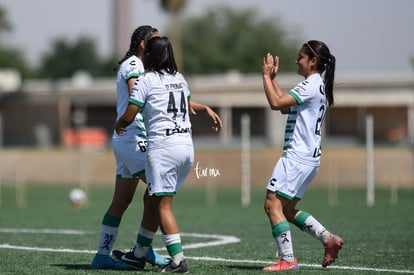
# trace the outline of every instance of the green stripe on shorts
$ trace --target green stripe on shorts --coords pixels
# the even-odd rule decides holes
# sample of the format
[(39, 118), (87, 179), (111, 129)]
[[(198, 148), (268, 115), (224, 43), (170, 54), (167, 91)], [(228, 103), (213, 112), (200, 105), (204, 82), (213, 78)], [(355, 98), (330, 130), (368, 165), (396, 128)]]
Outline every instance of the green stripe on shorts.
[(155, 193), (152, 195), (156, 196), (160, 196), (158, 197), (163, 196), (171, 196), (171, 197), (175, 195), (177, 193), (175, 192), (158, 192), (160, 193)]
[(286, 194), (279, 191), (276, 191), (277, 195), (278, 195), (289, 200), (293, 200), (293, 197), (290, 196)]

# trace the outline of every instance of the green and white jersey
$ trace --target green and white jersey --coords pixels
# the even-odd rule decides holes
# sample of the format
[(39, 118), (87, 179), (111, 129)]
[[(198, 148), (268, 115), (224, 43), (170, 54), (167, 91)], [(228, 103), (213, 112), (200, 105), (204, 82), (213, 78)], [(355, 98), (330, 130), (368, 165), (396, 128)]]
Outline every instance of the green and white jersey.
[(155, 148), (159, 148), (171, 145), (184, 144), (192, 145), (191, 130), (191, 123), (189, 117), (188, 102), (190, 98), (190, 93), (187, 82), (182, 75), (178, 72), (174, 75), (166, 73), (162, 74), (155, 72), (149, 72), (141, 76), (135, 84), (129, 102), (137, 105), (141, 107), (147, 132), (149, 149)]
[[(130, 95), (128, 89), (128, 81), (132, 78), (137, 78), (144, 73), (144, 67), (142, 62), (137, 56), (133, 55), (127, 59), (121, 64), (117, 74), (117, 120), (123, 115), (127, 108)], [(141, 113), (138, 113), (134, 121), (127, 128), (126, 135), (131, 138), (137, 138), (146, 139), (146, 134), (145, 127)], [(115, 132), (113, 137), (118, 137)]]
[(325, 94), (325, 86), (320, 74), (313, 74), (290, 90), (288, 93), (295, 98), (297, 105), (291, 106), (287, 120), (285, 131), (285, 141), (283, 151), (283, 156), (297, 160), (310, 165), (316, 166), (320, 166), (321, 144), (321, 129), (327, 108), (327, 100)]

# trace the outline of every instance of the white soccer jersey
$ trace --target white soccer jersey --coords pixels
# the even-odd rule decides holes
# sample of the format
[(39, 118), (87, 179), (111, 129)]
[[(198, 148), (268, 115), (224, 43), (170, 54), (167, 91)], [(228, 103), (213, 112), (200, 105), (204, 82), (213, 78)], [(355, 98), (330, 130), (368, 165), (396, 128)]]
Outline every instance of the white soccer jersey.
[(297, 160), (310, 165), (320, 166), (321, 144), (321, 129), (327, 108), (327, 101), (325, 93), (325, 86), (320, 74), (313, 74), (305, 80), (298, 84), (291, 90), (287, 92), (295, 98), (297, 105), (291, 106), (287, 120), (285, 131), (285, 141), (283, 151), (283, 156)]
[[(147, 156), (146, 144), (147, 144), (145, 127), (141, 113), (138, 113), (133, 122), (127, 127), (127, 131), (125, 136), (120, 136), (114, 131), (112, 138), (112, 145), (116, 162), (116, 176), (119, 178), (135, 178), (144, 173)], [(143, 64), (137, 56), (134, 55), (123, 61), (117, 74), (117, 120), (123, 115), (127, 108), (130, 95), (128, 87), (128, 81), (132, 78), (137, 78), (144, 73), (144, 69)]]
[[(128, 102), (130, 95), (128, 89), (128, 81), (132, 78), (137, 78), (144, 73), (144, 67), (142, 62), (137, 56), (133, 55), (121, 63), (119, 70), (117, 74), (117, 120), (123, 115), (127, 108)], [(127, 128), (126, 135), (131, 138), (139, 137), (146, 140), (146, 135), (145, 126), (143, 122), (142, 114), (138, 113), (133, 123), (130, 124)], [(119, 137), (115, 132), (113, 137), (117, 138)]]
[(174, 75), (165, 73), (164, 75), (154, 72), (148, 72), (139, 78), (135, 84), (129, 102), (137, 105), (141, 107), (147, 132), (148, 141), (150, 149), (155, 148), (159, 148), (175, 144), (187, 144), (192, 146), (191, 129), (191, 123), (189, 118), (188, 101), (190, 98), (190, 93), (187, 82), (179, 72)]

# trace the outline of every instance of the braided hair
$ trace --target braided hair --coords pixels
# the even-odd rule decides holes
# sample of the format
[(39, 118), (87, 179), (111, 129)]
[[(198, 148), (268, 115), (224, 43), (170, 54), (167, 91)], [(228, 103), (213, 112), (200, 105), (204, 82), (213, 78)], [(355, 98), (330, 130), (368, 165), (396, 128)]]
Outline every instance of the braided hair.
[(329, 49), (326, 44), (320, 41), (315, 40), (311, 40), (306, 43), (302, 47), (304, 51), (310, 58), (315, 57), (317, 58), (317, 70), (320, 74), (324, 73), (324, 77), (325, 89), (326, 94), (329, 105), (330, 106), (334, 104), (333, 89), (334, 85), (334, 81), (335, 67), (336, 61), (335, 56), (331, 54)]
[(143, 40), (145, 41), (149, 39), (152, 33), (157, 32), (158, 32), (158, 30), (149, 25), (143, 25), (135, 29), (131, 36), (130, 46), (129, 49), (124, 56), (117, 64), (114, 68), (115, 73), (119, 68), (119, 67), (125, 60), (134, 55), (141, 55), (143, 51), (143, 49), (141, 46), (141, 41)]

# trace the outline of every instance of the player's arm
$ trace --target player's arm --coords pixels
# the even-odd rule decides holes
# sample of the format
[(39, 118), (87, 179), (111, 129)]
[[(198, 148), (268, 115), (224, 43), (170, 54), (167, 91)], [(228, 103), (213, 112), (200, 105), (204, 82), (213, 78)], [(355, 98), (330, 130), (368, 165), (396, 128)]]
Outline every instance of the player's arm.
[(278, 70), (279, 59), (276, 55), (275, 59), (269, 52), (264, 59), (263, 57), (262, 77), (263, 79), (263, 85), (266, 96), (269, 104), (272, 110), (280, 110), (283, 115), (289, 112), (289, 107), (297, 104), (296, 103), (295, 99), (290, 95), (283, 92), (276, 77)]
[[(279, 96), (284, 96), (284, 95), (278, 81), (276, 80), (276, 76), (273, 80), (272, 78), (272, 84), (274, 89)], [(279, 109), (282, 114), (288, 114), (290, 109), (291, 104), (289, 107), (283, 107)]]
[(198, 113), (195, 111), (205, 111), (210, 118), (211, 118), (213, 122), (213, 127), (212, 125), (213, 130), (217, 131), (221, 129), (222, 127), (222, 123), (221, 119), (217, 113), (212, 110), (209, 106), (199, 103), (193, 101), (189, 101), (189, 106), (190, 112), (192, 115), (196, 115)]
[(130, 77), (132, 78), (128, 79), (127, 85), (128, 83), (128, 90), (130, 97), (132, 94), (132, 90), (137, 79), (137, 77)]
[(125, 112), (116, 122), (114, 127), (117, 134), (122, 136), (126, 134), (126, 127), (130, 125), (134, 120), (136, 116), (140, 109), (140, 107), (139, 106), (135, 104), (130, 102), (127, 107), (126, 111)]
[[(115, 130), (118, 135), (125, 135), (126, 133), (126, 127), (130, 125), (134, 119), (139, 110), (139, 108), (136, 104), (129, 103), (126, 111), (125, 112), (115, 124)], [(132, 91), (137, 79), (137, 77), (130, 77), (127, 82), (129, 95), (130, 96), (132, 95)]]

